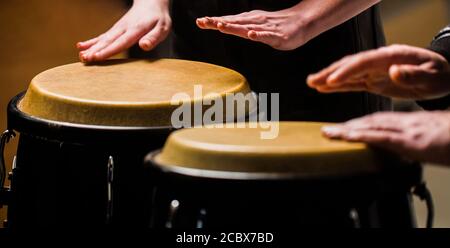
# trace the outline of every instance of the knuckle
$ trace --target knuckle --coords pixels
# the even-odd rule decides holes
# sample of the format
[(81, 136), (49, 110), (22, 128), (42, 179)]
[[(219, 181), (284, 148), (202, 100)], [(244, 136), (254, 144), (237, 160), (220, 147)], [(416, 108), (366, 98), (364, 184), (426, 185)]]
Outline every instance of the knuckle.
[(169, 24), (164, 24), (166, 25), (162, 25), (160, 28), (160, 31), (164, 33), (166, 33), (170, 31), (171, 27), (171, 25)]
[(137, 30), (141, 31), (146, 29), (151, 25), (151, 21), (142, 21), (137, 23), (136, 23), (133, 28), (136, 30)]
[(280, 37), (280, 41), (283, 42), (288, 42), (290, 40), (291, 36), (288, 34), (281, 34)]
[(153, 44), (157, 41), (156, 37), (152, 36), (147, 36), (149, 37), (144, 38), (151, 43), (152, 44)]

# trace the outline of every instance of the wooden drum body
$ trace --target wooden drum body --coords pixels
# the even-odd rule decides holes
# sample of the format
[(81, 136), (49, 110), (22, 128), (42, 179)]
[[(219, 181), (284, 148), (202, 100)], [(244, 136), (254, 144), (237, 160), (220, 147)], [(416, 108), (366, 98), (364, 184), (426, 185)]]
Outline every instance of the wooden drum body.
[(156, 184), (154, 196), (154, 213), (151, 226), (158, 228), (172, 227), (177, 228), (267, 228), (271, 229), (317, 227), (411, 227), (416, 225), (410, 203), (411, 189), (421, 183), (421, 165), (407, 163), (393, 156), (372, 150), (363, 144), (327, 140), (320, 135), (321, 123), (280, 122), (279, 136), (272, 140), (260, 140), (260, 128), (211, 129), (207, 128), (176, 131), (171, 134), (162, 150), (154, 152), (147, 156), (148, 174), (152, 175)]
[[(8, 227), (14, 229), (70, 227), (95, 228), (107, 225), (117, 227), (147, 227), (151, 216), (151, 193), (142, 161), (148, 152), (162, 147), (167, 137), (173, 130), (170, 117), (176, 106), (170, 104), (171, 96), (179, 92), (192, 94), (194, 85), (202, 85), (204, 94), (211, 92), (218, 93), (218, 97), (222, 97), (227, 93), (250, 93), (246, 80), (240, 74), (225, 68), (199, 62), (164, 60), (115, 60), (89, 66), (78, 63), (55, 68), (42, 73), (34, 78), (26, 94), (20, 94), (11, 101), (8, 108), (8, 135), (16, 132), (20, 133), (19, 145), (11, 177), (11, 189), (8, 195)], [(190, 101), (194, 102), (203, 100), (194, 97)]]

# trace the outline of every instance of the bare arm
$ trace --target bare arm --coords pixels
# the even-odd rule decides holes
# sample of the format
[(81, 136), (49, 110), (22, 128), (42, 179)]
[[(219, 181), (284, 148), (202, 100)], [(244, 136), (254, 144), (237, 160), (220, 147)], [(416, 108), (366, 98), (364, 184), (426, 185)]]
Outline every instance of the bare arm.
[(213, 29), (228, 34), (238, 36), (267, 44), (279, 50), (291, 50), (299, 47), (303, 45), (320, 34), (330, 29), (343, 23), (379, 2), (378, 0), (305, 0), (290, 8), (278, 11), (272, 12), (256, 10), (235, 15), (219, 17), (206, 17), (197, 19), (197, 25), (203, 29)]
[(299, 14), (304, 16), (304, 17), (309, 23), (309, 36), (313, 38), (324, 32), (345, 22), (366, 10), (376, 4), (381, 0), (327, 0), (323, 1), (313, 0), (305, 0), (293, 7), (298, 10)]

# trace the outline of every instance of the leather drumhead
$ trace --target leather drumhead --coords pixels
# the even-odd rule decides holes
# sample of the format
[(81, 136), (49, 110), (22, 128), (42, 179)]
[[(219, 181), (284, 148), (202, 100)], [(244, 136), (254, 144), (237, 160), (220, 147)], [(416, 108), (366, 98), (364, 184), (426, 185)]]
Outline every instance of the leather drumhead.
[(291, 173), (307, 176), (338, 175), (349, 175), (357, 173), (372, 172), (377, 171), (381, 163), (379, 155), (364, 144), (360, 143), (352, 143), (324, 138), (321, 133), (321, 128), (325, 123), (287, 122), (280, 122), (278, 138), (272, 139), (260, 139), (261, 132), (268, 131), (267, 129), (250, 127), (247, 123), (247, 128), (205, 128), (185, 129), (172, 133), (161, 152), (151, 158), (159, 165), (167, 168), (174, 167), (230, 172)]
[[(176, 94), (185, 93), (189, 96), (189, 101), (194, 102), (202, 101), (209, 93), (216, 93), (213, 99), (225, 96), (226, 93), (242, 93), (246, 94), (250, 92), (246, 79), (239, 73), (223, 67), (205, 63), (191, 61), (171, 59), (161, 59), (159, 60), (112, 60), (92, 65), (85, 65), (81, 63), (68, 64), (45, 71), (33, 78), (24, 99), (19, 103), (19, 109), (29, 115), (43, 119), (65, 122), (94, 125), (121, 126), (171, 126), (171, 114), (180, 105), (172, 105), (171, 100)], [(194, 85), (202, 85), (202, 95), (199, 97), (194, 94)]]

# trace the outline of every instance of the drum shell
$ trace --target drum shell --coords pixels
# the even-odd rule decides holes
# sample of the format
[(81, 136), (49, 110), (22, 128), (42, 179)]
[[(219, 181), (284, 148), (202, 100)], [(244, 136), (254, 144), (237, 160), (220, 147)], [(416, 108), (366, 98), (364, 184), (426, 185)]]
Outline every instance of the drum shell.
[[(113, 226), (147, 226), (150, 218), (151, 190), (144, 175), (143, 159), (149, 151), (162, 147), (167, 137), (173, 130), (169, 127), (112, 127), (81, 125), (48, 121), (32, 117), (20, 111), (16, 106), (24, 94), (19, 94), (8, 104), (8, 130), (20, 132), (19, 144), (17, 152), (16, 163), (11, 180), (12, 199), (8, 209), (8, 226), (12, 229), (19, 229), (41, 227), (74, 227), (93, 228), (109, 224)], [(108, 158), (113, 157), (114, 167), (112, 186), (112, 216), (107, 219), (108, 199), (107, 189), (108, 177)]]
[[(153, 158), (159, 151), (155, 151), (147, 157), (146, 162), (149, 167), (148, 174), (153, 176), (153, 181), (156, 185), (155, 189), (152, 227), (161, 228), (167, 227), (168, 220), (174, 228), (196, 228), (200, 220), (202, 226), (206, 228), (233, 228), (237, 227), (279, 229), (289, 228), (358, 227), (412, 227), (416, 225), (411, 204), (411, 189), (422, 181), (422, 167), (418, 164), (410, 164), (393, 158), (385, 167), (390, 169), (378, 173), (360, 174), (343, 177), (307, 177), (303, 175), (269, 174), (251, 175), (247, 173), (222, 174), (212, 171), (207, 172), (194, 169), (178, 170), (177, 166), (159, 165)], [(170, 215), (170, 204), (174, 199), (180, 203), (175, 217)], [(350, 215), (352, 210), (359, 214), (357, 224)]]

